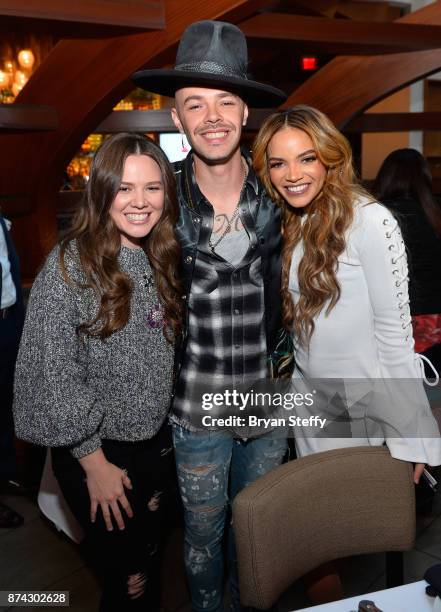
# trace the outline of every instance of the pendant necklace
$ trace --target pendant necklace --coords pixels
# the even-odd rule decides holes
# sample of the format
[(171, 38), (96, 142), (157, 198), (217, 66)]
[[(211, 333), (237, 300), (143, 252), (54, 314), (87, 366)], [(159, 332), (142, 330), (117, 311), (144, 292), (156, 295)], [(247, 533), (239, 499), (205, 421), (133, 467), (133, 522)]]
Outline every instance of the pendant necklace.
[(226, 216), (227, 220), (227, 223), (225, 228), (221, 235), (217, 238), (216, 242), (213, 243), (211, 239), (212, 233), (208, 241), (209, 246), (212, 252), (215, 253), (215, 249), (227, 234), (229, 234), (234, 222), (239, 215), (239, 209), (240, 205), (245, 189), (248, 170), (246, 163), (241, 157), (243, 170), (244, 175), (243, 182), (238, 201), (231, 217)]

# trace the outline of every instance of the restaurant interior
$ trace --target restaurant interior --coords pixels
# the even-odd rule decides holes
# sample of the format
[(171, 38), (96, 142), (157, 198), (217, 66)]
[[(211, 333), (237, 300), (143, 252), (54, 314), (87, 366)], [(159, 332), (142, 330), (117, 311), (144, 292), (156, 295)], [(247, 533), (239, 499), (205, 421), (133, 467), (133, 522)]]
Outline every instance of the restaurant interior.
[[(12, 220), (12, 236), (20, 258), (23, 287), (28, 292), (45, 257), (68, 224), (84, 191), (93, 154), (107, 136), (120, 131), (142, 132), (156, 140), (174, 160), (189, 150), (170, 119), (171, 99), (135, 88), (130, 77), (136, 70), (172, 66), (181, 34), (191, 22), (215, 18), (237, 24), (247, 37), (250, 59), (249, 70), (255, 80), (276, 86), (289, 94), (283, 108), (299, 103), (317, 107), (331, 118), (351, 143), (360, 180), (369, 187), (385, 157), (395, 149), (410, 147), (419, 150), (430, 164), (434, 193), (441, 194), (441, 0), (184, 0), (0, 0), (0, 202), (2, 214)], [(80, 544), (41, 513), (36, 497), (45, 460), (45, 450), (16, 441), (22, 480), (33, 493), (19, 497), (2, 494), (0, 498), (25, 516), (24, 525), (18, 529), (0, 529), (0, 589), (70, 590), (71, 610), (84, 612), (97, 609), (99, 598), (98, 584), (83, 560)], [(414, 547), (404, 553), (404, 584), (421, 580), (426, 569), (441, 560), (441, 498), (436, 494), (428, 503), (421, 499), (417, 508), (417, 535)], [(171, 530), (163, 566), (164, 598), (162, 605), (164, 612), (191, 610), (182, 560), (182, 527), (178, 524)], [(382, 552), (345, 559), (341, 570), (347, 597), (386, 588), (386, 562)], [(301, 580), (296, 580), (273, 609), (280, 612), (303, 609), (310, 605)], [(249, 147), (269, 109), (251, 109), (243, 140)]]

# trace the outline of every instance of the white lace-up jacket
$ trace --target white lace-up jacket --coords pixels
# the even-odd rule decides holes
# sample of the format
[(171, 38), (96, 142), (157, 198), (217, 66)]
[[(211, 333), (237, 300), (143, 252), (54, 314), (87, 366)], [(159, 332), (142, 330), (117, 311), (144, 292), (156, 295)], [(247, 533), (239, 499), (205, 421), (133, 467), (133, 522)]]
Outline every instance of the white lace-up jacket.
[[(355, 207), (354, 220), (347, 233), (345, 250), (338, 259), (337, 278), (341, 288), (340, 300), (327, 316), (324, 307), (315, 320), (315, 329), (308, 348), (296, 343), (296, 361), (298, 368), (294, 376), (310, 379), (408, 379), (420, 379), (424, 378), (423, 358), (415, 353), (409, 306), (408, 285), (408, 270), (404, 243), (397, 222), (388, 210), (378, 203), (361, 200)], [(394, 394), (393, 409), (384, 404), (371, 407), (372, 410), (393, 410), (391, 418), (398, 429), (400, 421), (406, 424), (405, 431), (412, 431), (412, 437), (395, 435), (385, 440), (393, 457), (436, 465), (441, 464), (441, 440), (436, 423), (432, 416), (423, 384), (421, 380), (411, 384), (411, 393), (408, 384), (393, 384)], [(382, 444), (385, 438), (301, 438), (297, 439), (298, 453), (302, 455), (338, 447), (366, 444)], [(289, 284), (294, 300), (298, 299), (299, 291), (297, 269), (303, 253), (302, 245), (298, 245), (293, 253)], [(424, 437), (424, 432), (432, 437)]]

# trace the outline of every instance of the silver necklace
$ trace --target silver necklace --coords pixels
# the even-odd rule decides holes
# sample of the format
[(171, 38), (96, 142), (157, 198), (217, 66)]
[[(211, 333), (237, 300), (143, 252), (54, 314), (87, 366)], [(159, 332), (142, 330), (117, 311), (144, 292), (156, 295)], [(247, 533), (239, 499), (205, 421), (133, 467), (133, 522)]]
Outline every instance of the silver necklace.
[(212, 233), (208, 241), (209, 247), (214, 254), (216, 248), (226, 235), (230, 233), (233, 223), (239, 214), (239, 208), (245, 189), (246, 185), (247, 173), (247, 168), (246, 164), (241, 157), (244, 174), (243, 182), (238, 201), (231, 217), (232, 218), (227, 218), (227, 223), (225, 229), (213, 245), (211, 239)]

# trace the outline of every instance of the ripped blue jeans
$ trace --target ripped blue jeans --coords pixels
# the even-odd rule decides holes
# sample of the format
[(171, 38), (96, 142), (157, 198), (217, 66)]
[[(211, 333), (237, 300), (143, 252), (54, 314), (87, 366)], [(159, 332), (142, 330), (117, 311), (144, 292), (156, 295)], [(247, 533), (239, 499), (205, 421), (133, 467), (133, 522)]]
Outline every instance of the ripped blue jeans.
[[(215, 431), (194, 432), (173, 423), (173, 433), (179, 485), (184, 508), (185, 522), (185, 562), (194, 612), (219, 612), (223, 610), (222, 601), (224, 577), (223, 537), (229, 502), (246, 486), (281, 463), (287, 449), (287, 440), (266, 435), (246, 442), (234, 439), (227, 433)], [(228, 549), (232, 608), (237, 611), (241, 609), (239, 598), (235, 548), (233, 531), (230, 526), (228, 537)]]

